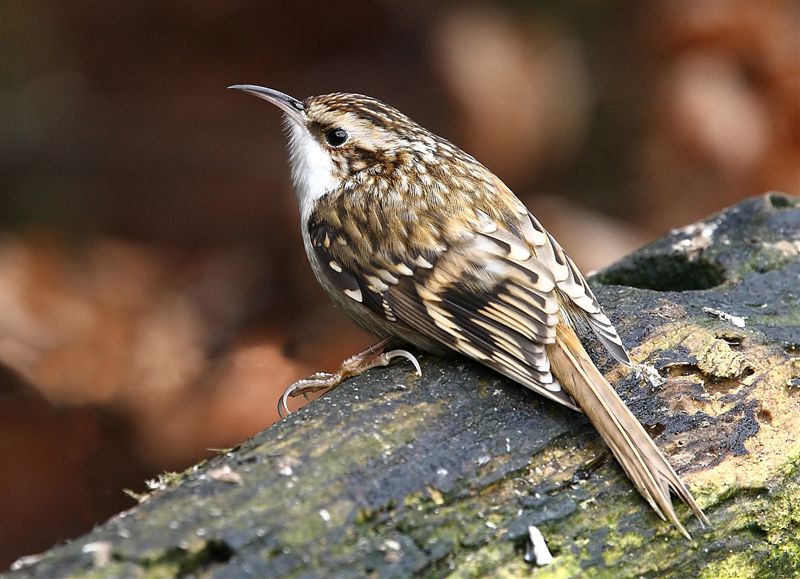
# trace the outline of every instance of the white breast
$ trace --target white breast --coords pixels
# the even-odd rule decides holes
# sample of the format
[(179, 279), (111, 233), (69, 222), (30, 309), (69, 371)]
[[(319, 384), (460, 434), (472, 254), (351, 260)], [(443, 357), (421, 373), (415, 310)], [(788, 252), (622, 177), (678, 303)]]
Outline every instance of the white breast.
[(304, 226), (313, 209), (315, 201), (337, 186), (337, 181), (334, 175), (334, 165), (329, 154), (309, 132), (305, 127), (300, 125), (292, 119), (287, 117), (286, 122), (289, 135), (289, 156), (293, 185), (299, 202), (302, 222)]

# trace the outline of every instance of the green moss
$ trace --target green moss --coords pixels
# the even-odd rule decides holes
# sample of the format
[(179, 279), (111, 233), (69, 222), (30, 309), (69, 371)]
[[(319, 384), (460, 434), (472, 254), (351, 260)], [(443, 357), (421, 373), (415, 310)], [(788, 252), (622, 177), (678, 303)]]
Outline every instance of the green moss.
[[(468, 552), (459, 560), (457, 566), (450, 576), (454, 578), (501, 577), (507, 577), (522, 576), (513, 574), (509, 562), (509, 556), (513, 554), (512, 545), (499, 541), (493, 541), (479, 550)], [(529, 568), (519, 554), (519, 560), (522, 564), (519, 569), (529, 572)]]
[(613, 567), (623, 563), (627, 553), (641, 549), (644, 544), (644, 540), (641, 535), (634, 533), (629, 533), (621, 535), (614, 533), (608, 540), (608, 544), (612, 547), (604, 551), (603, 556), (606, 567)]
[(762, 568), (765, 573), (771, 573), (775, 576), (800, 576), (800, 503), (797, 499), (800, 495), (800, 468), (795, 467), (790, 476), (790, 482), (781, 488), (780, 492), (770, 497), (765, 503), (766, 508), (759, 518), (759, 522), (767, 535), (767, 542), (770, 546), (762, 563)]
[(757, 569), (748, 556), (742, 553), (733, 553), (730, 556), (718, 561), (711, 562), (704, 568), (699, 576), (699, 579), (751, 579), (757, 575)]
[(536, 579), (571, 579), (577, 577), (586, 576), (586, 571), (582, 569), (578, 559), (568, 556), (563, 557), (559, 557), (550, 565), (536, 569), (535, 575)]

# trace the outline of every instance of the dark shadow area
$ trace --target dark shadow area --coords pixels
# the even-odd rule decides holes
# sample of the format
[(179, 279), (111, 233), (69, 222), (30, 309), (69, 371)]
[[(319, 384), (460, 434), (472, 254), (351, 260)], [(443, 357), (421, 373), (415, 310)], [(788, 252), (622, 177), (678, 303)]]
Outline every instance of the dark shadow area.
[(625, 262), (622, 267), (609, 269), (596, 277), (598, 282), (608, 285), (619, 285), (659, 291), (673, 291), (706, 290), (719, 286), (726, 281), (724, 268), (704, 259), (691, 260), (681, 253), (672, 255), (659, 255), (643, 257), (632, 262)]

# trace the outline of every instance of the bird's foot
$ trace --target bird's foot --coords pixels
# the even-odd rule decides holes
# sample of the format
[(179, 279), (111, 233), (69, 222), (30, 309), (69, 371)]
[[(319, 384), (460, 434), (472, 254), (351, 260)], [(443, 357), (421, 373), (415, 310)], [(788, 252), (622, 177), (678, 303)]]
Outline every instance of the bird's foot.
[(383, 350), (391, 338), (386, 338), (359, 353), (344, 360), (339, 370), (335, 373), (319, 372), (292, 384), (283, 392), (278, 405), (278, 413), (282, 419), (291, 412), (288, 407), (288, 399), (301, 395), (306, 396), (310, 393), (333, 389), (348, 378), (357, 376), (372, 368), (386, 366), (395, 358), (403, 358), (409, 361), (414, 367), (417, 375), (422, 375), (420, 366), (416, 358), (410, 352), (401, 349), (384, 352)]

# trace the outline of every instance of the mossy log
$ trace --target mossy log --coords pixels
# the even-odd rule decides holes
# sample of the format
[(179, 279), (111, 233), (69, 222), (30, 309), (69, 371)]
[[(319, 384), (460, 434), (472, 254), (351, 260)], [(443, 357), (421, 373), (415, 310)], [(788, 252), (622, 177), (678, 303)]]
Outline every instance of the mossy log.
[[(696, 541), (690, 544), (655, 515), (634, 489), (586, 419), (464, 359), (419, 355), (424, 375), (418, 379), (404, 362), (355, 378), (238, 447), (175, 477), (136, 507), (117, 516), (85, 536), (16, 565), (13, 577), (165, 577), (185, 574), (202, 577), (488, 576), (595, 577), (800, 577), (800, 247), (800, 200), (776, 193), (746, 201), (700, 223), (677, 230), (600, 273), (591, 281), (636, 361), (655, 370), (636, 374), (613, 363), (598, 346), (591, 349), (602, 369), (681, 474), (714, 525), (702, 530), (683, 506), (678, 510)], [(523, 559), (529, 526), (540, 529), (554, 557), (552, 564), (536, 568)]]

